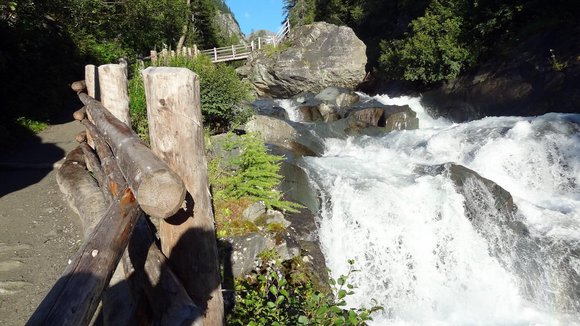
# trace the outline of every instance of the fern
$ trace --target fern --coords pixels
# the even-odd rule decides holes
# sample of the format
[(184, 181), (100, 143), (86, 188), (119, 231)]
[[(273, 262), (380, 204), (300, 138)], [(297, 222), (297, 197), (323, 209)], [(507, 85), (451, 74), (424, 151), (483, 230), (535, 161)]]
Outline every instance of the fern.
[(280, 169), (280, 164), (284, 157), (268, 154), (263, 141), (259, 135), (254, 133), (241, 136), (239, 142), (231, 145), (240, 148), (241, 154), (231, 159), (229, 163), (236, 170), (230, 175), (220, 179), (221, 188), (217, 195), (222, 198), (250, 198), (257, 201), (263, 201), (268, 208), (274, 208), (291, 212), (296, 212), (301, 205), (291, 202), (282, 199), (282, 194), (277, 188), (281, 181), (282, 177), (279, 173)]

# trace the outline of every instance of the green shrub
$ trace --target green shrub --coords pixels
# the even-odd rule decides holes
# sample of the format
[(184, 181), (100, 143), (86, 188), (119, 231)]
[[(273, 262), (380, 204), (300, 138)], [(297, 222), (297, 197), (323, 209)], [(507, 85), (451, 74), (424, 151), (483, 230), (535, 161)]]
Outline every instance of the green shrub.
[(17, 124), (27, 129), (36, 134), (44, 130), (48, 127), (48, 123), (41, 121), (23, 117), (19, 117), (21, 118), (16, 119)]
[[(242, 106), (242, 102), (250, 99), (250, 86), (238, 78), (233, 68), (227, 65), (213, 64), (210, 59), (204, 56), (198, 56), (194, 58), (179, 57), (169, 58), (166, 63), (158, 61), (158, 65), (165, 65), (175, 67), (185, 67), (195, 72), (200, 77), (200, 86), (201, 106), (204, 124), (212, 133), (225, 132), (236, 126), (243, 124), (251, 117), (251, 110)], [(148, 139), (147, 113), (144, 87), (141, 74), (141, 68), (136, 66), (134, 70), (133, 77), (129, 82), (129, 92), (131, 104), (131, 117), (135, 131), (144, 139)]]
[(225, 132), (238, 125), (245, 123), (252, 114), (249, 110), (241, 106), (242, 102), (250, 99), (250, 85), (240, 80), (232, 67), (225, 64), (213, 64), (208, 56), (199, 55), (193, 58), (183, 57), (177, 56), (168, 60), (167, 66), (188, 68), (199, 75), (202, 110), (204, 120), (204, 124), (215, 132)]
[(348, 277), (355, 271), (352, 267), (354, 262), (349, 260), (351, 267), (347, 275), (343, 275), (335, 280), (331, 279), (330, 284), (337, 298), (330, 294), (317, 291), (309, 281), (309, 277), (302, 271), (299, 263), (295, 261), (284, 264), (271, 256), (274, 254), (267, 254), (262, 257), (262, 262), (257, 271), (245, 278), (236, 280), (236, 305), (228, 319), (228, 325), (364, 325), (368, 321), (372, 320), (371, 313), (383, 308), (376, 306), (366, 309), (346, 308), (345, 297), (354, 294), (354, 287), (347, 283)]
[(425, 15), (412, 21), (410, 25), (411, 30), (403, 40), (384, 41), (381, 43), (382, 53), (379, 60), (382, 68), (392, 77), (412, 81), (419, 81), (430, 83), (450, 79), (457, 77), (462, 70), (473, 62), (475, 56), (462, 41), (462, 33), (463, 17), (460, 13), (462, 1), (449, 0), (447, 1), (433, 1), (426, 11)]
[(258, 134), (250, 133), (237, 138), (231, 137), (229, 143), (224, 144), (225, 150), (240, 149), (240, 155), (232, 157), (223, 167), (217, 162), (210, 163), (210, 178), (214, 191), (214, 198), (221, 200), (248, 198), (254, 201), (263, 201), (267, 207), (293, 212), (297, 211), (300, 205), (282, 199), (282, 193), (276, 189), (279, 185), (282, 177), (279, 173), (282, 157), (269, 154), (262, 139)]
[(149, 136), (147, 114), (147, 107), (144, 86), (140, 67), (136, 64), (133, 68), (133, 78), (128, 81), (128, 89), (130, 100), (130, 114), (132, 126), (134, 130), (145, 142), (149, 143)]

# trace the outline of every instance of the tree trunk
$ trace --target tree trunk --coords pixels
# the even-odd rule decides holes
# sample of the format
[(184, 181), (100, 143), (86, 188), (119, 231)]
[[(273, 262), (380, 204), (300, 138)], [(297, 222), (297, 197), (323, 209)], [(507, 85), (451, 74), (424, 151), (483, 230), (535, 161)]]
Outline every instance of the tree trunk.
[[(182, 28), (182, 33), (177, 44), (177, 50), (182, 49), (185, 39), (187, 35), (188, 27), (190, 23), (190, 8), (191, 0), (187, 0), (187, 4), (186, 21), (183, 27)], [(183, 55), (185, 55), (184, 52)]]
[(204, 325), (222, 325), (224, 321), (223, 302), (221, 291), (217, 250), (214, 227), (214, 219), (210, 199), (204, 143), (199, 87), (199, 81), (197, 75), (185, 68), (150, 67), (143, 71), (143, 76), (147, 100), (149, 127), (152, 151), (165, 161), (181, 176), (189, 193), (186, 199), (186, 210), (178, 213), (165, 221), (161, 221), (160, 232), (163, 253), (167, 256), (173, 269), (184, 284), (187, 291), (197, 305), (205, 311)]

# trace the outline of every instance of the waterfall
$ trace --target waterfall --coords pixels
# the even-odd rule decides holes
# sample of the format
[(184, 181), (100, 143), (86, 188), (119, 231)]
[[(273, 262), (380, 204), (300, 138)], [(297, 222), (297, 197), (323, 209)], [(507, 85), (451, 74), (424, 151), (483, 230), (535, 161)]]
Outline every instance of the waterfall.
[[(354, 259), (357, 271), (347, 281), (356, 287), (356, 293), (346, 300), (352, 307), (371, 306), (374, 300), (385, 309), (373, 315), (375, 325), (488, 325), (571, 324), (580, 318), (580, 197), (580, 115), (550, 114), (538, 117), (495, 117), (459, 124), (430, 118), (416, 98), (392, 98), (380, 96), (374, 98), (385, 104), (410, 105), (420, 119), (420, 129), (391, 132), (380, 137), (357, 136), (344, 139), (325, 139), (326, 151), (322, 157), (304, 157), (300, 163), (321, 195), (321, 209), (318, 216), (319, 240), (334, 279), (348, 272), (348, 259)], [(494, 209), (494, 194), (483, 186), (489, 180), (509, 192), (515, 206), (507, 218)], [(466, 167), (482, 177), (469, 179), (459, 191), (445, 164), (450, 162)], [(292, 118), (297, 116), (288, 102), (280, 103)]]

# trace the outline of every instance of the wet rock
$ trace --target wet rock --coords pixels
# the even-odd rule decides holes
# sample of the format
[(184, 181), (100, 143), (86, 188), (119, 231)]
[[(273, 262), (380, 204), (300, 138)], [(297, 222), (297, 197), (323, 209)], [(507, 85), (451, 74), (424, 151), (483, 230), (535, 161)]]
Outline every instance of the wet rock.
[(272, 240), (258, 233), (252, 233), (245, 236), (240, 236), (228, 238), (227, 241), (231, 243), (232, 250), (231, 255), (231, 266), (234, 277), (238, 277), (247, 274), (256, 268), (256, 260), (259, 254), (274, 247), (274, 244)]
[(319, 105), (321, 104), (313, 101), (309, 101), (299, 107), (298, 110), (300, 114), (301, 119), (300, 122), (315, 122), (324, 121), (324, 119), (319, 109)]
[(311, 134), (307, 127), (298, 123), (295, 123), (261, 115), (256, 115), (244, 126), (245, 132), (259, 132), (262, 136), (267, 144), (271, 144), (293, 151), (299, 148), (301, 152), (312, 153), (316, 155), (322, 154), (324, 150), (324, 144), (321, 139)]
[(285, 120), (289, 119), (287, 111), (283, 108), (278, 105), (275, 100), (269, 99), (258, 99), (252, 103), (252, 108), (253, 106), (255, 112), (259, 114)]
[(360, 97), (355, 92), (350, 89), (341, 87), (327, 87), (314, 97), (315, 98), (330, 105), (341, 108), (345, 107), (349, 107), (353, 105), (358, 102)]
[(257, 232), (243, 236), (231, 237), (226, 239), (231, 249), (230, 255), (231, 270), (234, 277), (240, 277), (248, 274), (257, 267), (257, 259), (261, 253), (270, 250), (274, 250), (279, 258), (283, 261), (292, 259), (300, 255), (300, 249), (295, 240), (294, 240), (286, 234), (273, 235), (267, 234), (262, 234)]

